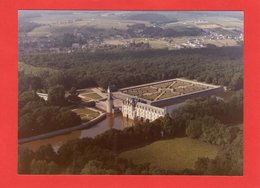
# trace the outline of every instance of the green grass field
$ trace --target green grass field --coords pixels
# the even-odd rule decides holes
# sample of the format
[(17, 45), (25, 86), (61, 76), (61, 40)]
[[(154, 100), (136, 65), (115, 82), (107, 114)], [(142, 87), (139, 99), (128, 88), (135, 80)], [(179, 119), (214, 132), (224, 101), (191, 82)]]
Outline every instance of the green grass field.
[(89, 93), (93, 93), (93, 90), (89, 89), (81, 89), (80, 91), (79, 89), (80, 94), (84, 94), (82, 95)]
[(43, 67), (38, 67), (23, 63), (24, 62), (19, 62), (18, 65), (18, 70), (20, 71), (24, 71), (25, 74), (30, 74), (37, 75), (43, 72), (47, 71), (51, 73), (58, 73), (59, 71), (60, 70), (51, 69), (53, 68)]
[(81, 108), (73, 110), (75, 112), (79, 115), (80, 115), (81, 118), (83, 122), (85, 122), (93, 119), (99, 116), (100, 113), (96, 111), (92, 110), (88, 108)]
[(118, 156), (131, 160), (137, 164), (149, 162), (152, 166), (156, 166), (161, 168), (173, 170), (178, 171), (182, 170), (186, 168), (190, 168), (190, 169), (194, 168), (194, 164), (198, 157), (208, 157), (212, 159), (216, 156), (219, 147), (217, 146), (205, 143), (198, 140), (192, 139), (186, 137), (184, 138), (176, 138), (168, 140), (157, 141), (153, 143), (143, 147), (123, 152)]
[(88, 99), (97, 100), (103, 98), (101, 96), (96, 93), (92, 92), (92, 93), (81, 94), (82, 96)]

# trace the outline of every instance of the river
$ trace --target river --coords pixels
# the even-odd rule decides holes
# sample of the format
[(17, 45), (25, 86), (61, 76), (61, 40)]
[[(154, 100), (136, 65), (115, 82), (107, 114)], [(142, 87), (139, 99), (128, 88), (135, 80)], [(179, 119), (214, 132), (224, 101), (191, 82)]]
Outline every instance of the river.
[[(22, 144), (21, 145), (22, 147), (26, 147), (34, 151), (38, 149), (41, 145), (46, 145), (51, 144), (55, 151), (56, 151), (65, 143), (70, 140), (81, 138), (89, 137), (93, 138), (97, 135), (102, 133), (108, 130), (113, 128), (118, 129), (122, 129), (129, 126), (133, 126), (135, 124), (133, 120), (127, 119), (123, 117), (121, 113), (117, 113), (119, 114), (107, 115), (108, 116), (104, 120), (89, 128), (80, 130), (74, 131), (70, 133), (39, 140), (34, 141)], [(167, 112), (171, 112), (177, 109), (182, 105), (185, 103), (179, 103), (181, 104), (176, 104), (168, 106), (167, 107)]]
[(90, 137), (92, 138), (99, 134), (100, 134), (108, 130), (113, 128), (118, 129), (122, 129), (129, 126), (133, 126), (134, 125), (134, 121), (129, 119), (124, 118), (121, 113), (119, 114), (109, 115), (102, 121), (98, 123), (90, 128), (81, 130), (74, 131), (68, 134), (65, 134), (48, 138), (21, 144), (22, 147), (26, 147), (34, 151), (38, 149), (41, 145), (46, 145), (51, 144), (55, 151), (57, 151), (61, 146), (62, 145), (68, 141), (71, 140), (79, 138)]

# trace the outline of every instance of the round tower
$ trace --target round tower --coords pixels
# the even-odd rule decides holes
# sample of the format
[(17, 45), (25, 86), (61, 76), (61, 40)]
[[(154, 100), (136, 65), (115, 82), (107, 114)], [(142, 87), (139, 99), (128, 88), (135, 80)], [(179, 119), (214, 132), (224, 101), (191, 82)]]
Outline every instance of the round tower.
[(107, 91), (107, 113), (111, 114), (112, 113), (113, 101), (112, 96), (109, 85)]

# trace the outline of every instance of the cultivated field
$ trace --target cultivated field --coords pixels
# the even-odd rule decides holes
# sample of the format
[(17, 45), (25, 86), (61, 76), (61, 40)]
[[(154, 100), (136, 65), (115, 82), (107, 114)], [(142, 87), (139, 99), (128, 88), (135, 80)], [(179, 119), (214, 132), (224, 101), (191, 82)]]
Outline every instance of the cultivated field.
[(210, 89), (210, 87), (201, 84), (197, 84), (189, 82), (178, 80), (171, 80), (173, 81), (168, 81), (160, 83), (153, 84), (153, 83), (144, 86), (126, 89), (122, 89), (122, 92), (127, 94), (148, 100), (153, 101), (174, 97), (190, 93), (201, 91), (206, 89)]
[(61, 35), (65, 33), (70, 33), (74, 31), (76, 29), (88, 28), (111, 29), (123, 29), (123, 30), (127, 29), (129, 25), (137, 24), (138, 23), (142, 23), (148, 26), (152, 25), (150, 23), (146, 21), (128, 20), (116, 19), (112, 19), (102, 18), (102, 16), (88, 16), (84, 14), (83, 14), (79, 16), (73, 15), (46, 15), (43, 17), (39, 17), (30, 19), (28, 20), (37, 23), (42, 24), (41, 26), (37, 27), (30, 32), (29, 31), (28, 36), (33, 36), (37, 37), (49, 35)]
[(205, 44), (211, 44), (215, 45), (219, 47), (230, 46), (236, 46), (237, 44), (237, 42), (235, 40), (231, 39), (214, 40), (205, 39)]
[(83, 122), (86, 122), (91, 120), (99, 116), (101, 114), (97, 111), (95, 111), (91, 109), (87, 108), (80, 108), (72, 110), (75, 112), (79, 115), (80, 115), (81, 118)]
[(118, 156), (131, 160), (137, 164), (144, 163), (148, 162), (152, 164), (152, 166), (156, 166), (161, 168), (173, 170), (178, 171), (188, 168), (193, 169), (196, 161), (198, 157), (207, 157), (213, 159), (216, 155), (220, 147), (214, 145), (208, 144), (194, 139), (186, 138), (176, 138), (168, 140), (158, 141), (141, 148), (130, 150), (122, 153)]

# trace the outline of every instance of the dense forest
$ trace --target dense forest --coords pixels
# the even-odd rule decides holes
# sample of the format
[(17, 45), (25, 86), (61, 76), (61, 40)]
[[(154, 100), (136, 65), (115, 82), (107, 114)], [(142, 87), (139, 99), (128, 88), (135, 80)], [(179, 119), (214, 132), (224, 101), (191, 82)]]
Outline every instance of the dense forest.
[(229, 89), (236, 90), (243, 88), (243, 47), (211, 47), (202, 49), (185, 49), (173, 51), (167, 50), (152, 50), (154, 49), (140, 50), (101, 50), (94, 52), (77, 52), (69, 54), (65, 54), (35, 53), (30, 55), (20, 54), (19, 61), (38, 67), (47, 67), (59, 71), (59, 73), (45, 70), (40, 73), (32, 75), (25, 75), (21, 71), (19, 74), (19, 92), (25, 91), (32, 86), (37, 89), (45, 89), (57, 85), (63, 85), (66, 89), (70, 89), (71, 87), (82, 88), (97, 86), (107, 88), (108, 84), (114, 84), (119, 88), (140, 84), (161, 80), (179, 77), (184, 77), (190, 79), (196, 79), (199, 81), (227, 86)]
[[(153, 122), (146, 122), (120, 130), (112, 129), (94, 138), (86, 138), (69, 141), (60, 148), (56, 153), (50, 145), (46, 146), (41, 146), (37, 151), (33, 152), (27, 149), (19, 147), (18, 172), (22, 174), (62, 174), (66, 173), (79, 174), (178, 174), (199, 174), (222, 175), (243, 175), (243, 132), (240, 126), (236, 125), (243, 122), (243, 91), (238, 91), (229, 100), (223, 101), (213, 97), (199, 98), (190, 101), (171, 116), (160, 118)], [(154, 167), (147, 163), (137, 165), (125, 159), (116, 157), (124, 149), (140, 146), (140, 144), (147, 144), (162, 139), (171, 139), (175, 137), (182, 137), (186, 136), (206, 142), (219, 145), (221, 148), (215, 159), (202, 158), (198, 158), (195, 164), (195, 169), (185, 169), (181, 171), (167, 170)], [(164, 136), (160, 133), (164, 131)]]

